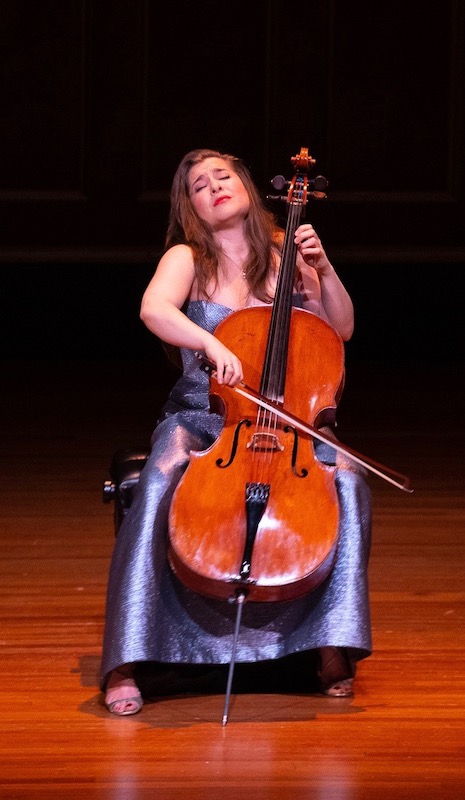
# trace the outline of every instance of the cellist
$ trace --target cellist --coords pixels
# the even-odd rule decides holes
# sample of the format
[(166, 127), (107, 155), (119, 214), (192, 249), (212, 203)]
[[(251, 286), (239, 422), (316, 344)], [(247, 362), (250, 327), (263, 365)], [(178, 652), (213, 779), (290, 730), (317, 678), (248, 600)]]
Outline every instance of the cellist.
[[(217, 324), (234, 310), (273, 303), (284, 235), (271, 212), (264, 205), (248, 170), (239, 158), (210, 150), (193, 150), (182, 159), (174, 176), (165, 251), (143, 296), (140, 317), (151, 332), (167, 344), (180, 349), (184, 371), (169, 394), (153, 434), (151, 454), (143, 470), (131, 507), (116, 537), (109, 575), (101, 679), (108, 711), (120, 716), (138, 713), (143, 703), (137, 680), (137, 667), (144, 662), (167, 664), (227, 664), (230, 656), (235, 614), (231, 604), (193, 592), (176, 578), (167, 561), (168, 517), (172, 496), (189, 462), (190, 452), (205, 450), (219, 437), (224, 419), (209, 407), (209, 377), (199, 369), (196, 352), (202, 352), (215, 365), (217, 383), (235, 387), (244, 378), (240, 359), (214, 335)], [(338, 554), (330, 574), (318, 588), (298, 599), (277, 603), (246, 603), (235, 656), (238, 662), (273, 660), (298, 652), (313, 651), (318, 655), (319, 691), (330, 697), (351, 697), (357, 662), (372, 653), (367, 574), (371, 532), (371, 497), (362, 469), (319, 441), (314, 448), (321, 462), (336, 463), (336, 483), (339, 506)], [(313, 225), (304, 222), (294, 231), (297, 249), (294, 304), (321, 317), (347, 342), (353, 333), (354, 315), (351, 299), (329, 260)]]

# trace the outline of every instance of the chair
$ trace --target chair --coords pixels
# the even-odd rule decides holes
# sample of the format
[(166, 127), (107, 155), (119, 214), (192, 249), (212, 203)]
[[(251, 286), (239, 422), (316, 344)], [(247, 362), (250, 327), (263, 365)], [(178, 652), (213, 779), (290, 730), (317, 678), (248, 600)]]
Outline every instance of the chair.
[(131, 505), (135, 488), (139, 480), (140, 474), (147, 461), (149, 454), (149, 449), (142, 448), (120, 449), (114, 453), (109, 470), (110, 478), (104, 481), (102, 499), (104, 503), (114, 502), (114, 531), (116, 536), (120, 526)]

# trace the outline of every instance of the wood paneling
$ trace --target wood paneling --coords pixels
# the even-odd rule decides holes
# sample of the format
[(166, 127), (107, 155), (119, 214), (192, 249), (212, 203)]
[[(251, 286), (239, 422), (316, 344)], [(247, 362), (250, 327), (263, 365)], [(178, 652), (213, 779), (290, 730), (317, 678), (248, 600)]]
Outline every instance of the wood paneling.
[(372, 261), (382, 259), (387, 248), (411, 259), (434, 248), (451, 260), (464, 259), (463, 89), (464, 8), (458, 0), (429, 4), (396, 2), (377, 4), (315, 0), (304, 7), (281, 0), (250, 2), (219, 4), (213, 0), (160, 6), (152, 0), (65, 0), (58, 7), (49, 1), (33, 7), (23, 1), (5, 0), (0, 9), (4, 95), (0, 146), (3, 261), (45, 259), (60, 249), (65, 259), (119, 260), (122, 251), (135, 260), (161, 246), (166, 223), (168, 193), (174, 169), (187, 149), (207, 145), (235, 152), (246, 160), (264, 193), (274, 173), (290, 174), (290, 158), (305, 145), (317, 159), (317, 169), (330, 179), (329, 202), (314, 211), (321, 233), (344, 255), (348, 247), (368, 252)]
[(2, 68), (4, 87), (2, 98), (2, 145), (0, 149), (1, 199), (8, 201), (38, 202), (52, 199), (63, 202), (69, 199), (84, 198), (84, 159), (86, 148), (85, 133), (88, 109), (86, 96), (85, 67), (87, 47), (85, 5), (81, 0), (70, 0), (58, 5), (47, 0), (37, 5), (20, 1), (3, 3), (1, 12), (2, 44)]

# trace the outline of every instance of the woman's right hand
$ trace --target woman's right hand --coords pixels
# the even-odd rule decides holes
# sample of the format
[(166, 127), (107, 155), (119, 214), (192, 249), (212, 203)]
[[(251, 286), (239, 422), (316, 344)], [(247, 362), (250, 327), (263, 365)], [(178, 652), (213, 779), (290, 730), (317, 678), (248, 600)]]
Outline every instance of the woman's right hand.
[(215, 378), (218, 383), (234, 387), (243, 380), (243, 372), (241, 362), (237, 356), (224, 345), (213, 335), (205, 348), (205, 354), (209, 360), (215, 364)]

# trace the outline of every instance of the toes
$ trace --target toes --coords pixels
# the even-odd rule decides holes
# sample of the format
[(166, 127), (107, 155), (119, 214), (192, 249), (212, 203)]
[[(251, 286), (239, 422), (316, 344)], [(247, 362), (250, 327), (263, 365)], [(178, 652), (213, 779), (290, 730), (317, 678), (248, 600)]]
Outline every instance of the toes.
[(111, 712), (119, 715), (132, 714), (137, 712), (140, 707), (140, 703), (134, 700), (123, 700), (117, 700), (107, 704)]
[(349, 697), (353, 695), (353, 683), (352, 679), (348, 679), (337, 682), (326, 689), (324, 693), (328, 696), (333, 697)]

